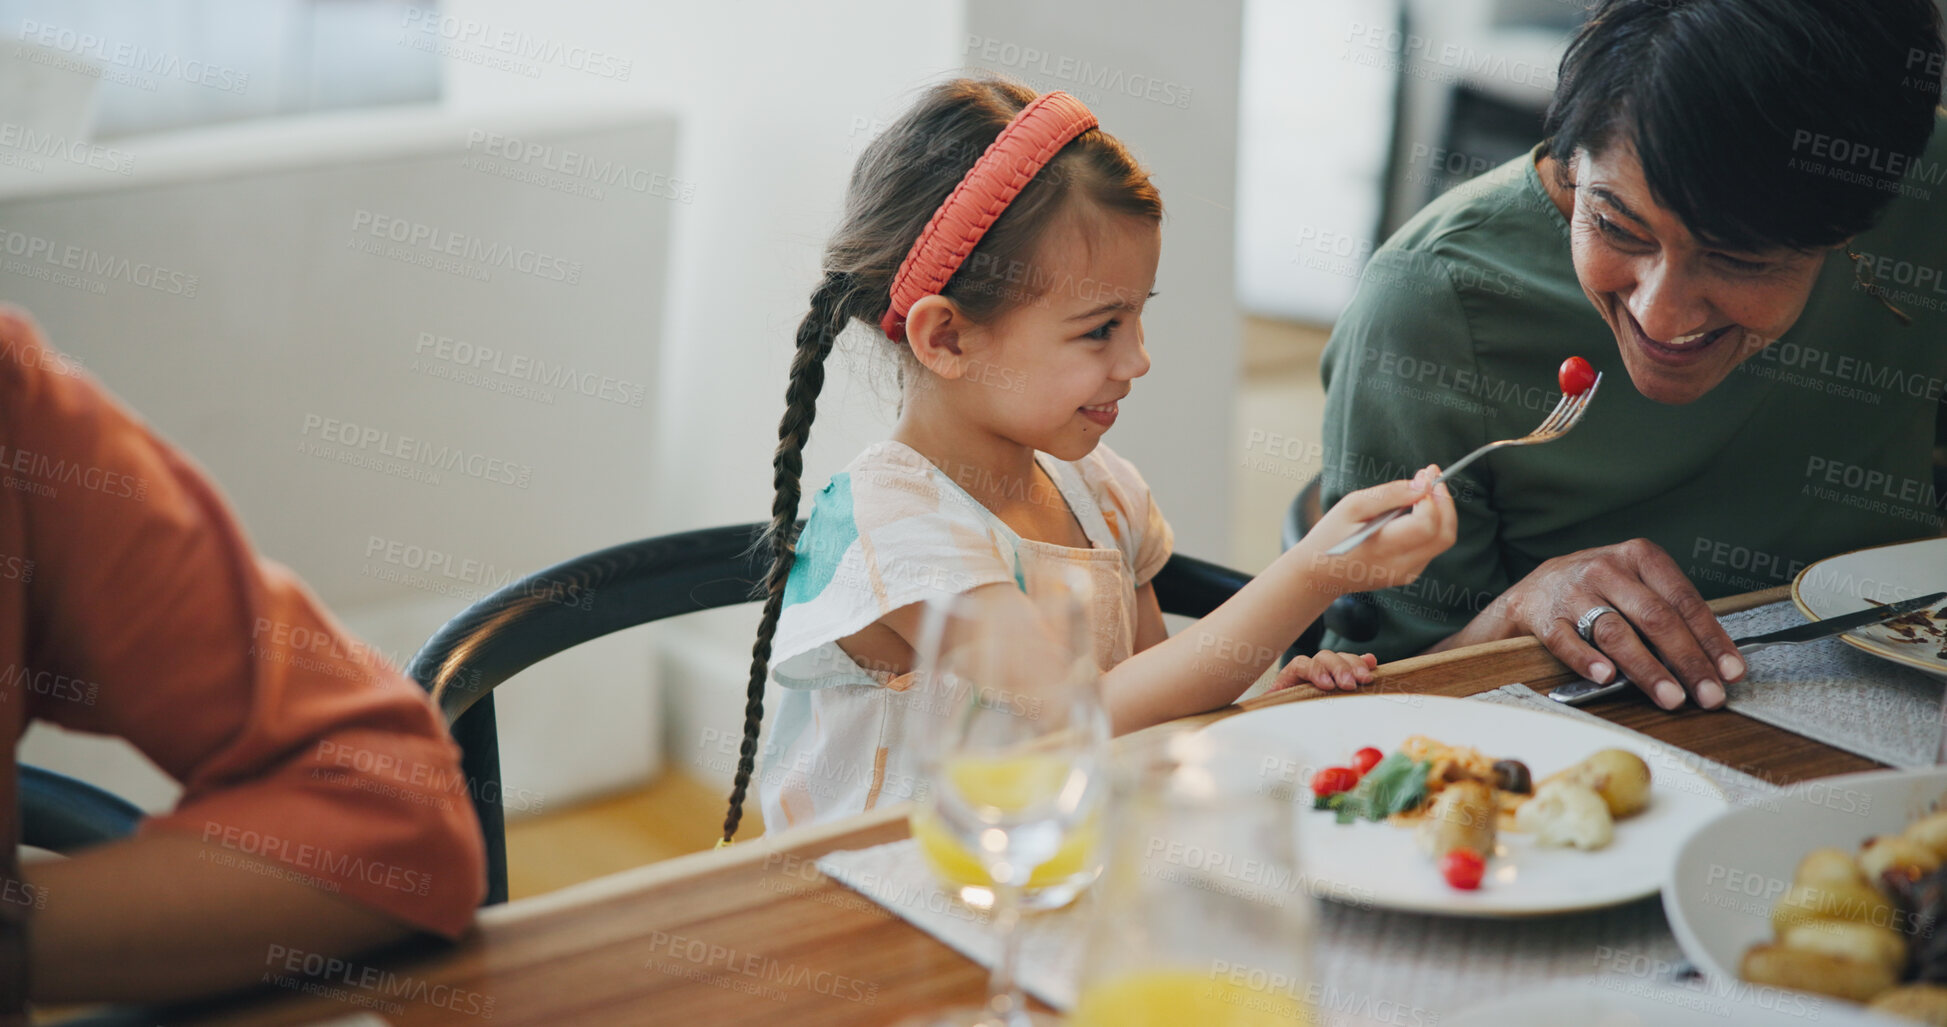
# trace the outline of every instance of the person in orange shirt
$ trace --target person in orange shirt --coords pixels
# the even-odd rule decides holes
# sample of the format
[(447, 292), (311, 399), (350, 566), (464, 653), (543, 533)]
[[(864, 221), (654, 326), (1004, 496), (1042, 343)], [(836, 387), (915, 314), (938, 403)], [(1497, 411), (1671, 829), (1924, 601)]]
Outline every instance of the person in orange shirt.
[[(59, 352), (45, 345), (24, 313), (0, 307), (0, 740), (0, 825), (8, 857), (0, 894), (0, 999), (160, 1001), (200, 996), (287, 974), (288, 955), (341, 957), (423, 931), (452, 938), (466, 931), (485, 889), (483, 845), (452, 741), (423, 691), (348, 635), (290, 571), (256, 554), (208, 476)], [(144, 820), (136, 837), (92, 848), (69, 859), (12, 864), (19, 835), (15, 749), (30, 720), (126, 739), (185, 787), (176, 809)]]

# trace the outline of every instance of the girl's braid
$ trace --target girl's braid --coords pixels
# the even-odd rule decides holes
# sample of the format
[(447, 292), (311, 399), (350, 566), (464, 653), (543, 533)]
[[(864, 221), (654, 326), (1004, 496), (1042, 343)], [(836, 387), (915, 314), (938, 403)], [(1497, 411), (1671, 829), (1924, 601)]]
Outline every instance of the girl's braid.
[(756, 756), (772, 643), (782, 608), (785, 588), (794, 561), (797, 512), (801, 495), (802, 456), (825, 377), (824, 363), (848, 318), (843, 309), (852, 292), (852, 275), (842, 272), (829, 272), (811, 300), (810, 309), (798, 327), (796, 349), (786, 393), (787, 407), (779, 425), (779, 441), (773, 460), (775, 493), (772, 519), (764, 540), (770, 543), (772, 556), (765, 583), (763, 615), (753, 649), (740, 754), (721, 841), (728, 844), (737, 830)]

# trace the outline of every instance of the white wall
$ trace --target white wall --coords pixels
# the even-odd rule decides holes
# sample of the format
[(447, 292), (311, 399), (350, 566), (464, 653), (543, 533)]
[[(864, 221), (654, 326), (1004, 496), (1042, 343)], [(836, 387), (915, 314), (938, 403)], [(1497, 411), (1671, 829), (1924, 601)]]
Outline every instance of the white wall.
[(1240, 302), (1250, 313), (1330, 325), (1353, 294), (1378, 229), (1398, 75), (1388, 54), (1368, 44), (1374, 32), (1384, 35), (1398, 20), (1398, 0), (1246, 0), (1238, 151), (1237, 288)]
[(1174, 528), (1179, 551), (1227, 563), (1232, 468), (1226, 454), (1237, 385), (1241, 331), (1234, 286), (1235, 197), (1241, 0), (1208, 0), (1191, 5), (1160, 0), (968, 0), (966, 33), (956, 57), (968, 65), (1008, 74), (1039, 90), (1066, 89), (1090, 105), (1105, 129), (1127, 143), (1151, 172), (1166, 207), (1156, 298), (1145, 311), (1144, 328), (1153, 370), (1137, 384), (1109, 441), (1142, 470)]
[[(131, 175), (55, 165), (0, 192), (0, 227), (8, 253), (37, 241), (170, 269), (169, 289), (150, 289), (117, 274), (41, 278), (20, 271), (44, 261), (8, 259), (0, 296), (29, 308), (53, 339), (216, 476), (262, 552), (293, 567), (355, 631), (401, 663), (446, 619), (511, 578), (645, 531), (654, 484), (660, 324), (672, 203), (648, 176), (673, 170), (676, 129), (667, 114), (474, 119), (425, 109), (230, 127), (119, 144), (134, 154)], [(659, 718), (648, 641), (639, 634), (611, 639), (535, 669), (502, 694), (503, 754), (508, 791), (546, 805), (640, 781), (660, 767)], [(39, 729), (23, 748), (23, 759), (84, 776), (153, 806), (175, 791), (122, 748)], [(573, 152), (646, 172), (596, 196), (506, 176), (505, 138), (553, 148), (517, 167), (524, 174)], [(417, 481), (346, 460), (398, 467), (405, 437), (464, 452), (466, 463)], [(451, 261), (464, 275), (417, 263), (457, 233), (511, 257)], [(572, 368), (574, 385), (510, 374), (515, 358)], [(378, 218), (439, 234), (440, 242), (394, 242)], [(486, 347), (505, 355), (496, 362), (471, 358)]]
[[(647, 102), (670, 108), (682, 119), (679, 176), (695, 185), (695, 200), (675, 210), (670, 302), (664, 322), (664, 389), (654, 400), (660, 443), (654, 506), (638, 535), (767, 519), (771, 500), (769, 467), (796, 328), (819, 270), (820, 249), (839, 209), (852, 161), (874, 123), (891, 119), (917, 90), (953, 65), (960, 13), (953, 0), (875, 0), (847, 3), (836, 17), (825, 6), (775, 1), (732, 4), (635, 4), (604, 0), (563, 0), (541, 9), (511, 0), (455, 0), (444, 7), (452, 17), (496, 30), (530, 32), (577, 46), (599, 47), (629, 66), (626, 79), (546, 64), (533, 75), (457, 59), (448, 64), (448, 105), (466, 115), (515, 109)], [(665, 641), (666, 750), (708, 778), (727, 780), (734, 744), (720, 738), (738, 731), (756, 607), (699, 614), (654, 632)], [(868, 384), (853, 380), (850, 360), (837, 359), (806, 458), (805, 478), (814, 488), (890, 426), (889, 409)]]
[[(664, 531), (765, 519), (770, 498), (768, 469), (796, 326), (818, 273), (820, 249), (841, 205), (845, 183), (867, 125), (894, 116), (915, 92), (952, 66), (960, 12), (951, 0), (864, 0), (833, 8), (774, 0), (736, 4), (638, 4), (607, 0), (565, 0), (542, 8), (512, 0), (456, 0), (443, 6), (452, 17), (491, 30), (527, 32), (579, 46), (599, 47), (629, 65), (627, 80), (545, 64), (535, 76), (456, 59), (447, 68), (447, 107), (462, 114), (647, 102), (676, 111), (683, 129), (678, 174), (695, 185), (695, 200), (676, 211), (664, 386), (656, 412), (667, 434), (652, 530)], [(807, 456), (806, 478), (822, 480), (883, 431), (881, 412), (839, 380), (831, 388)]]

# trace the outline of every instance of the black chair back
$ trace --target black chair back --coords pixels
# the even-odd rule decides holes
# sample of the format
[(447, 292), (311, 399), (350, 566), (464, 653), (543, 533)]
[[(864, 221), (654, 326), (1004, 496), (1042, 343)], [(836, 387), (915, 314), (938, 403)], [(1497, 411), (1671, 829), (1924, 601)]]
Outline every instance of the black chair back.
[(71, 777), (29, 765), (17, 765), (17, 781), (21, 844), (69, 855), (93, 846), (132, 836), (144, 814), (138, 807), (100, 788)]

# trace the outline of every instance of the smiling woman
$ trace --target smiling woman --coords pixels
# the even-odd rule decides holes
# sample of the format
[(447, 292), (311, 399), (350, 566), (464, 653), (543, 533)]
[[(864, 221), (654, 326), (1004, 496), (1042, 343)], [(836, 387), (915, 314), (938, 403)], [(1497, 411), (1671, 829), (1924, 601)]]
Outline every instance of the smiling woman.
[[(1606, 0), (1567, 50), (1540, 146), (1432, 203), (1376, 253), (1326, 352), (1326, 503), (1397, 468), (1449, 460), (1485, 441), (1525, 434), (1556, 400), (1548, 386), (1563, 359), (1577, 355), (1634, 387), (1607, 390), (1574, 434), (1552, 445), (1498, 451), (1462, 473), (1459, 540), (1407, 594), (1376, 593), (1380, 630), (1371, 647), (1385, 657), (1523, 634), (1538, 635), (1559, 658), (1598, 681), (1623, 671), (1664, 705), (1719, 705), (1744, 666), (1700, 599), (1785, 582), (1733, 573), (1712, 556), (1731, 548), (1777, 555), (1776, 567), (1939, 530), (1930, 460), (1947, 354), (1947, 133), (1935, 131), (1942, 65), (1939, 13), (1929, 0)], [(1855, 479), (1892, 483), (1870, 491), (1845, 484)]]
[[(1931, 94), (1912, 69), (1926, 67), (1921, 26), (1929, 11), (1924, 0), (1880, 4), (1882, 18), (1855, 18), (1853, 3), (1799, 1), (1758, 9), (1739, 3), (1615, 4), (1565, 55), (1559, 94), (1543, 126), (1549, 138), (1539, 165), (1550, 199), (1571, 221), (1571, 246), (1581, 287), (1621, 343), (1620, 353), (1640, 392), (1662, 403), (1689, 403), (1714, 387), (1739, 363), (1784, 334), (1799, 318), (1828, 252), (1867, 229), (1900, 191), (1897, 177), (1825, 168), (1811, 150), (1819, 139), (1853, 140), (1864, 158), (1922, 153), (1934, 120), (1929, 97), (1938, 97), (1938, 63)], [(1828, 75), (1779, 74), (1822, 63), (1834, 65), (1852, 88), (1833, 89)]]
[(1570, 216), (1571, 249), (1582, 290), (1618, 340), (1621, 359), (1638, 391), (1651, 400), (1669, 404), (1691, 403), (1715, 387), (1741, 363), (1783, 335), (1800, 316), (1826, 258), (1824, 250), (1769, 246), (1753, 250), (1714, 246), (1693, 235), (1684, 222), (1656, 201), (1632, 145), (1620, 142), (1597, 157), (1582, 151), (1575, 157), (1581, 184), (1562, 184), (1568, 166), (1546, 157), (1541, 181), (1558, 207)]

